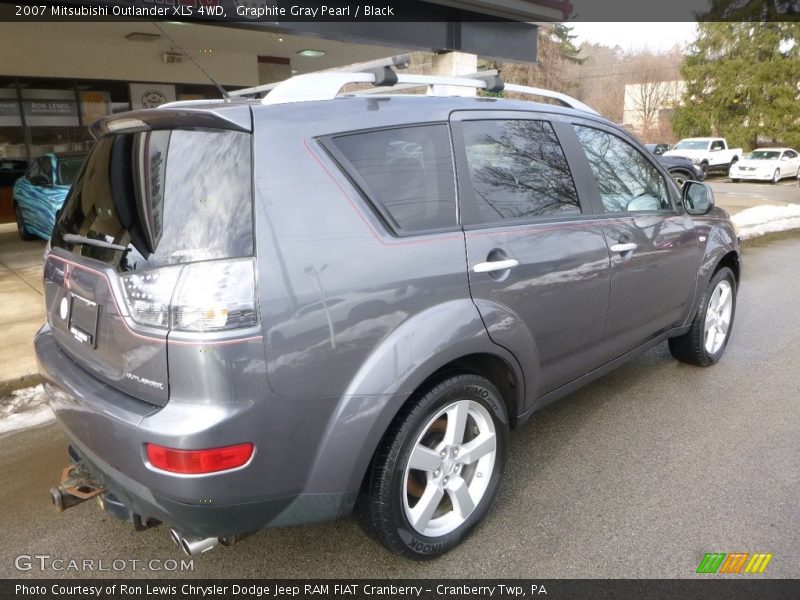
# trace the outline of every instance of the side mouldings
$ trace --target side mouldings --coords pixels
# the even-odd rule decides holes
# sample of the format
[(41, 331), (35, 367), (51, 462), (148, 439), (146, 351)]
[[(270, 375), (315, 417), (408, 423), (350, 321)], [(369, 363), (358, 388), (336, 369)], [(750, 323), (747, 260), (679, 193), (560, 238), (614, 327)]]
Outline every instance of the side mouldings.
[[(511, 353), (492, 342), (472, 300), (466, 299), (447, 302), (429, 309), (408, 320), (394, 331), (376, 347), (351, 381), (346, 393), (339, 402), (317, 451), (317, 457), (304, 489), (305, 493), (358, 490), (370, 461), (381, 439), (397, 413), (415, 389), (440, 368), (459, 358), (476, 353), (492, 354), (504, 360), (514, 370), (520, 389), (519, 398), (524, 397), (524, 383), (519, 365)], [(522, 410), (520, 399), (518, 412)]]

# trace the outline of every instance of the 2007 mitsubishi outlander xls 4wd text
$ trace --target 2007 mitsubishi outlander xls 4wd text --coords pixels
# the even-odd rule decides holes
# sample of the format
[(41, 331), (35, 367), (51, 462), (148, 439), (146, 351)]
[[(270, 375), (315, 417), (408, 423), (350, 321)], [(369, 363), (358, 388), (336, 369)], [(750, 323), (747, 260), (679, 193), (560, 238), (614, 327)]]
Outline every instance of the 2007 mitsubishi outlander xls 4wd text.
[[(47, 324), (36, 335), (35, 346), (54, 412), (70, 440), (71, 467), (51, 494), (62, 509), (96, 494), (107, 511), (142, 528), (164, 521), (187, 553), (201, 552), (261, 528), (331, 519), (356, 511), (368, 532), (394, 553), (416, 558), (435, 557), (458, 545), (488, 511), (500, 483), (510, 432), (534, 412), (664, 340), (678, 360), (705, 367), (719, 361), (730, 335), (740, 271), (738, 238), (726, 213), (714, 205), (711, 189), (690, 181), (681, 190), (635, 138), (578, 102), (556, 93), (510, 85), (492, 76), (461, 79), (399, 75), (388, 67), (368, 72), (307, 74), (282, 82), (261, 99), (238, 97), (218, 101), (175, 103), (156, 109), (109, 116), (94, 127), (96, 143), (57, 221), (44, 267)], [(437, 96), (441, 84), (551, 96), (570, 107), (489, 97)], [(423, 96), (385, 92), (392, 86), (428, 85), (433, 93)], [(352, 82), (382, 86), (343, 93)]]

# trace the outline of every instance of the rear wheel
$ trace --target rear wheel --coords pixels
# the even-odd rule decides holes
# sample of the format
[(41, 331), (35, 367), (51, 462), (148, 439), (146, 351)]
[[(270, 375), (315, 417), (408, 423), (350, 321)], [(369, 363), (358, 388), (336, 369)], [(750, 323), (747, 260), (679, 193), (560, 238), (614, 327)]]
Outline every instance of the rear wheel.
[(736, 178), (731, 178), (732, 183), (737, 183), (741, 180), (740, 179)]
[(707, 177), (709, 169), (709, 164), (707, 161), (703, 161), (700, 165), (702, 172), (704, 178)]
[(17, 226), (18, 235), (22, 240), (27, 241), (31, 240), (35, 238), (35, 236), (29, 232), (24, 221), (24, 218), (19, 204), (15, 202), (14, 205), (16, 222)]
[(699, 308), (689, 331), (684, 335), (669, 339), (669, 347), (672, 354), (679, 361), (699, 366), (708, 366), (717, 362), (721, 357), (727, 344), (734, 318), (736, 301), (736, 283), (732, 270), (723, 266), (711, 279), (701, 299)]
[(461, 543), (487, 512), (497, 491), (502, 473), (508, 434), (508, 420), (500, 392), (487, 380), (474, 374), (450, 376), (401, 412), (388, 432), (370, 468), (359, 503), (359, 515), (365, 529), (393, 553), (420, 560), (436, 558)]

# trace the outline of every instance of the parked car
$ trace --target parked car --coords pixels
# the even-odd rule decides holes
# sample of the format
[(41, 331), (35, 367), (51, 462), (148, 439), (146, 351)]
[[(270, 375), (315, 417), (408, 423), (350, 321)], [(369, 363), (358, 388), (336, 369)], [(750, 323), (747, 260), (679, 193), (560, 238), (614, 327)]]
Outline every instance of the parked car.
[(4, 158), (0, 160), (0, 223), (13, 222), (15, 217), (12, 196), (12, 192), (13, 186), (17, 179), (23, 175), (27, 169), (28, 161), (24, 159), (10, 158)]
[(732, 181), (736, 183), (743, 179), (769, 181), (777, 184), (782, 178), (791, 177), (800, 177), (800, 154), (791, 148), (763, 148), (754, 150), (741, 161), (730, 168), (729, 175)]
[[(668, 156), (658, 155), (657, 159), (667, 170), (680, 190), (688, 180), (702, 181), (706, 178), (706, 174), (700, 166), (693, 163), (690, 159), (678, 156)], [(649, 149), (647, 144), (644, 146)]]
[[(392, 552), (419, 560), (438, 556), (458, 545), (488, 512), (501, 480), (510, 430), (523, 424), (533, 413), (665, 340), (678, 361), (709, 367), (722, 357), (731, 331), (739, 282), (739, 245), (734, 227), (705, 184), (688, 181), (680, 192), (663, 167), (629, 134), (576, 100), (553, 94), (572, 109), (516, 100), (358, 93), (340, 96), (340, 89), (353, 80), (387, 86), (399, 81), (391, 69), (380, 72), (299, 75), (276, 86), (264, 99), (170, 105), (108, 117), (93, 127), (97, 142), (58, 219), (43, 269), (47, 324), (36, 334), (35, 347), (52, 408), (70, 441), (70, 458), (76, 465), (51, 496), (60, 509), (82, 501), (70, 489), (100, 496), (104, 510), (143, 529), (164, 521), (172, 526), (172, 538), (190, 555), (233, 542), (260, 528), (337, 518), (356, 510), (366, 530)], [(400, 81), (504, 89), (498, 78), (453, 80), (404, 75)], [(310, 319), (303, 307), (326, 316), (313, 327), (293, 327), (289, 321)], [(542, 96), (542, 90), (507, 85), (506, 90)]]
[(720, 170), (727, 172), (730, 167), (742, 158), (742, 148), (730, 149), (725, 138), (709, 138), (699, 137), (682, 139), (670, 150), (664, 153), (664, 156), (682, 156), (688, 158), (695, 164), (700, 166), (704, 173), (714, 170)]
[(54, 227), (57, 212), (61, 209), (71, 185), (77, 175), (87, 156), (86, 152), (45, 153), (32, 160), (24, 175), (16, 181), (13, 190), (13, 202), (18, 232), (21, 239), (28, 240), (38, 237), (48, 240)]
[(657, 156), (661, 155), (665, 152), (671, 149), (672, 146), (670, 144), (662, 143), (652, 143), (650, 144), (644, 144), (644, 147), (649, 151)]

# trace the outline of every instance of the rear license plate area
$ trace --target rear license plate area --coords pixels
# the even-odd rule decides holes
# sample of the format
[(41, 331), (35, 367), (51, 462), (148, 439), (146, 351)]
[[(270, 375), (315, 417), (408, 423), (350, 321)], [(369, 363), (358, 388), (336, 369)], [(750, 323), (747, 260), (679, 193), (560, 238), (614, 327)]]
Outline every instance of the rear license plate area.
[(69, 324), (69, 330), (75, 339), (94, 348), (96, 347), (96, 336), (98, 324), (99, 311), (97, 303), (87, 300), (73, 294), (71, 300)]

